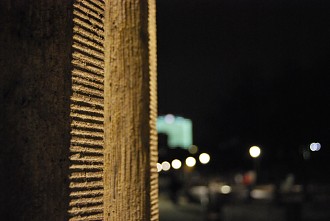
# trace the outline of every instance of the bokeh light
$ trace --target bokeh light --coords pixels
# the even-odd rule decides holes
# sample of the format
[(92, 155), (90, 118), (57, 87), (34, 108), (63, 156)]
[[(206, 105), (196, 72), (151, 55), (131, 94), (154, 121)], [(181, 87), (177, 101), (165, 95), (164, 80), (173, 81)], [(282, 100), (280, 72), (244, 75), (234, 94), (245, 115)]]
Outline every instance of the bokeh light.
[(192, 145), (188, 150), (190, 154), (196, 154), (198, 151), (198, 147), (196, 145)]
[(185, 162), (188, 167), (192, 167), (195, 166), (196, 162), (196, 159), (193, 157), (189, 157), (187, 158), (186, 158)]
[(261, 153), (261, 149), (257, 146), (252, 146), (249, 150), (250, 156), (254, 158), (255, 158), (259, 157)]
[(178, 169), (181, 168), (182, 164), (180, 160), (176, 159), (174, 159), (171, 164), (174, 169)]
[(162, 166), (162, 170), (164, 171), (168, 171), (169, 170), (171, 166), (169, 162), (165, 161), (160, 165)]
[(228, 185), (223, 185), (223, 187), (222, 185), (220, 189), (221, 193), (225, 194), (229, 194), (232, 190), (232, 188)]
[(210, 159), (210, 155), (206, 153), (202, 153), (201, 155), (200, 153), (199, 160), (202, 164), (205, 164), (209, 163)]
[(311, 143), (310, 146), (310, 150), (314, 152), (315, 151), (319, 151), (321, 148), (321, 144), (319, 143)]
[(159, 163), (157, 163), (157, 172), (163, 171), (162, 170), (162, 165)]

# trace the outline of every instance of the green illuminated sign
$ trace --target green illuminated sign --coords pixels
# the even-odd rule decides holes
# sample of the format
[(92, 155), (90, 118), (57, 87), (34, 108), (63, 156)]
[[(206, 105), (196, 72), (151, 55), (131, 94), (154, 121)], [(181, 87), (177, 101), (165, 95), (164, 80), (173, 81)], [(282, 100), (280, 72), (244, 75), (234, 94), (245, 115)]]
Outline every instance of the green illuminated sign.
[(169, 147), (179, 147), (184, 149), (188, 149), (192, 144), (193, 143), (192, 139), (192, 120), (181, 117), (174, 116), (169, 114), (170, 115), (163, 116), (159, 116), (157, 120), (157, 127), (158, 133), (162, 133), (167, 134), (168, 138), (167, 142)]

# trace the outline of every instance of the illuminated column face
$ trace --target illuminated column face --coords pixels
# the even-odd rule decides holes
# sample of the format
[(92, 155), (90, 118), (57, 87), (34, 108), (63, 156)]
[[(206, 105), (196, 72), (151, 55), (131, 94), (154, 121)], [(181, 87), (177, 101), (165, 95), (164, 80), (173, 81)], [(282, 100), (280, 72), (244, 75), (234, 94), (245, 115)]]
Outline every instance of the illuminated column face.
[(189, 167), (194, 167), (196, 163), (196, 159), (193, 157), (188, 157), (185, 161), (186, 165)]
[(250, 156), (254, 158), (255, 158), (259, 157), (261, 153), (261, 149), (257, 146), (252, 146), (249, 150)]
[[(156, 44), (155, 1), (153, 0), (143, 2), (139, 1), (103, 1), (79, 0), (77, 6), (86, 4), (92, 6), (91, 11), (97, 14), (98, 6), (104, 2), (106, 7), (104, 15), (100, 20), (105, 22), (104, 29), (104, 46), (100, 47), (105, 53), (104, 73), (105, 77), (104, 84), (104, 95), (105, 99), (102, 105), (105, 109), (104, 122), (105, 147), (104, 160), (106, 158), (104, 176), (105, 198), (101, 201), (105, 204), (100, 207), (104, 210), (102, 220), (108, 221), (129, 220), (156, 220), (158, 216), (158, 176), (155, 166), (157, 162), (157, 136), (156, 125), (157, 111)], [(93, 61), (91, 66), (97, 64), (94, 57), (87, 61), (87, 65), (83, 65), (90, 69), (89, 61)], [(141, 37), (141, 32), (148, 35), (148, 43)], [(162, 164), (162, 170), (170, 169), (169, 163)], [(84, 32), (85, 28), (81, 26), (81, 20), (78, 20), (80, 25), (77, 30)], [(98, 37), (89, 45), (94, 45), (98, 38), (99, 33), (92, 35)], [(85, 62), (84, 54), (79, 59), (80, 63)], [(121, 167), (123, 172), (112, 173)], [(127, 205), (135, 205), (133, 209), (127, 209)], [(113, 191), (119, 187), (126, 191)], [(80, 205), (74, 207), (79, 210)], [(94, 81), (96, 77), (90, 79)], [(88, 90), (92, 90), (89, 85)], [(103, 70), (101, 65), (99, 69)], [(80, 12), (77, 14), (85, 14)], [(85, 22), (85, 17), (82, 21)]]

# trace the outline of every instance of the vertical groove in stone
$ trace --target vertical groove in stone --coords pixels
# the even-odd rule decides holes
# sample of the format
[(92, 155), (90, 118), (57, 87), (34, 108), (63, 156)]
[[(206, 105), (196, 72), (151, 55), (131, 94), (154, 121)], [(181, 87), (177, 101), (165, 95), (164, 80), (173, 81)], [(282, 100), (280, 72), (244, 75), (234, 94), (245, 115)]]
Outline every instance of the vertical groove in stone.
[(105, 98), (105, 145), (104, 200), (104, 220), (122, 221), (133, 220), (150, 220), (150, 147), (150, 128), (152, 124), (150, 120), (150, 84), (148, 50), (148, 6), (147, 1), (135, 0), (106, 0), (105, 29)]
[(156, 165), (158, 161), (158, 140), (156, 124), (157, 116), (157, 55), (156, 20), (156, 0), (148, 0), (148, 18), (149, 48), (149, 58), (150, 86), (150, 214), (150, 220), (155, 221), (159, 220), (158, 195), (158, 174), (157, 170)]
[(104, 46), (104, 1), (80, 0), (76, 0), (74, 6), (73, 48), (72, 65), (73, 65), (72, 76), (71, 117), (71, 134), (70, 157), (70, 195), (69, 212), (70, 220), (103, 220), (103, 179), (104, 157), (104, 129), (103, 125), (104, 121)]

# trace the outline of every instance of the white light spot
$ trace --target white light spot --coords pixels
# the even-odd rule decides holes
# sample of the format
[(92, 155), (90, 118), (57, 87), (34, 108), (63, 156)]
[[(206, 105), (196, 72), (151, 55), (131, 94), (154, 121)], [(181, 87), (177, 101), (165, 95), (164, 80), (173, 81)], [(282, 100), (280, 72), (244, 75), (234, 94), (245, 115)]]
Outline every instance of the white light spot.
[(223, 185), (223, 187), (222, 185), (220, 189), (221, 193), (225, 194), (229, 194), (232, 190), (232, 188), (231, 187), (227, 185)]
[(171, 168), (169, 167), (171, 167), (169, 162), (165, 161), (164, 161), (161, 166), (162, 166), (162, 170), (167, 171)]
[(160, 172), (162, 169), (162, 165), (159, 163), (157, 163), (157, 172)]
[(255, 158), (259, 157), (261, 153), (261, 149), (257, 146), (252, 146), (249, 150), (250, 156), (254, 158)]
[(188, 167), (192, 167), (195, 166), (196, 162), (196, 159), (193, 157), (188, 157), (185, 161), (185, 162)]
[(199, 160), (202, 164), (207, 164), (210, 160), (210, 155), (206, 153), (202, 153), (201, 155), (200, 153)]
[(321, 148), (321, 144), (319, 143), (311, 143), (310, 146), (310, 150), (313, 151), (319, 151)]
[(176, 159), (174, 160), (173, 160), (171, 164), (174, 169), (178, 169), (181, 168), (182, 164), (180, 160)]
[(171, 114), (167, 114), (164, 119), (167, 124), (171, 124), (174, 123), (175, 119), (175, 116)]

